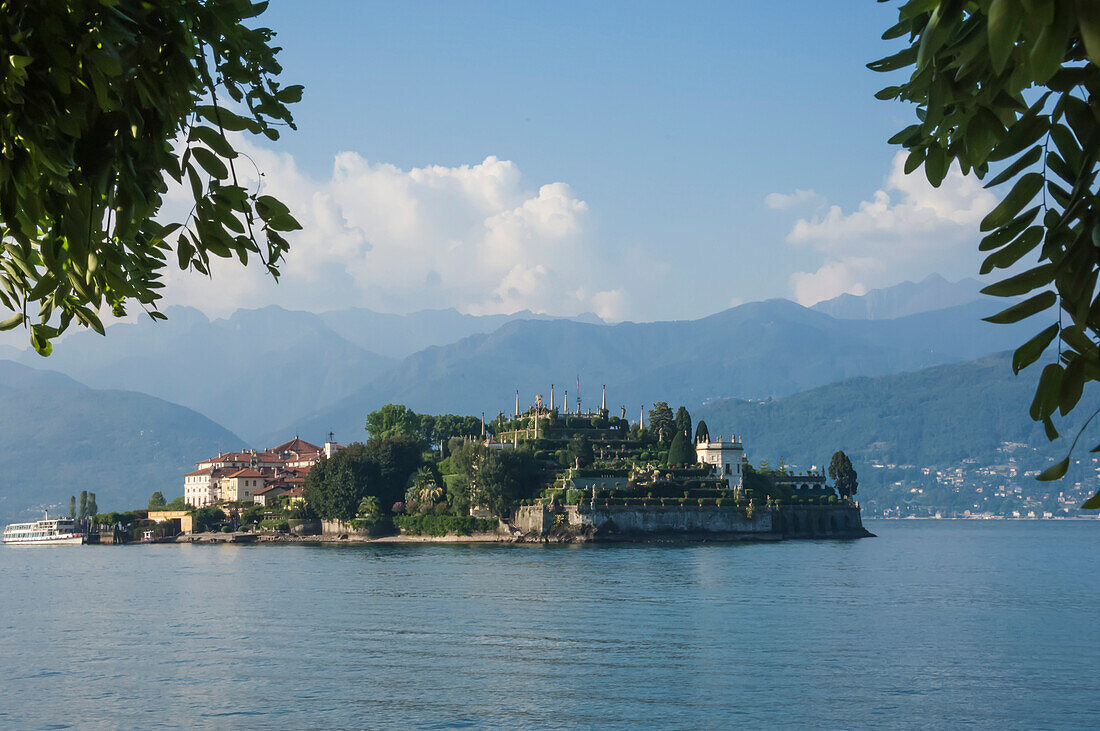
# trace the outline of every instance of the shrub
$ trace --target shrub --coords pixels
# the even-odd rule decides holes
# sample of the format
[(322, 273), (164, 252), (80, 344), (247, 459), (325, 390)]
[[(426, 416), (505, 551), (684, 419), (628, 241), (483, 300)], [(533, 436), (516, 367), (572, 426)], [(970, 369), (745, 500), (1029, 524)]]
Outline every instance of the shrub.
[(468, 535), (474, 532), (487, 532), (494, 531), (498, 525), (497, 520), (492, 518), (482, 519), (469, 516), (441, 515), (407, 515), (394, 518), (394, 524), (401, 532), (412, 535), (428, 535), (440, 537), (450, 534)]
[(584, 499), (584, 491), (577, 489), (570, 489), (566, 492), (565, 503), (571, 505), (580, 504)]

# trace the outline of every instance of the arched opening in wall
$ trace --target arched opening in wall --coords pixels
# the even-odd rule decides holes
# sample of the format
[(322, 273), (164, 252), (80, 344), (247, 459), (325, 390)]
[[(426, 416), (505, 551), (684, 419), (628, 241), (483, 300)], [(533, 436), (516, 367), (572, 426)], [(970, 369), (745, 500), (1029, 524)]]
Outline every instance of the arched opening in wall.
[(834, 533), (838, 533), (838, 523), (836, 517), (832, 516), (830, 520), (831, 531)]
[(791, 532), (795, 534), (799, 533), (800, 526), (799, 519), (797, 513), (791, 512)]
[(804, 491), (808, 491), (811, 487), (807, 484), (802, 484), (800, 488), (800, 489)]

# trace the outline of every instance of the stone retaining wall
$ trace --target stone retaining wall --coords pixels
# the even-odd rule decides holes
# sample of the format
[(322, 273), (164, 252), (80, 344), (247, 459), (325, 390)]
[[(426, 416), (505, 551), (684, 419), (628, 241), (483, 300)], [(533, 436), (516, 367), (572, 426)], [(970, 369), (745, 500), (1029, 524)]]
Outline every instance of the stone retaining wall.
[(676, 536), (687, 538), (724, 537), (769, 538), (863, 537), (870, 534), (863, 528), (858, 507), (848, 505), (757, 508), (750, 519), (744, 507), (721, 506), (594, 506), (581, 504), (564, 506), (521, 506), (510, 523), (523, 534), (541, 536), (568, 530), (588, 535), (598, 540), (601, 536), (628, 535)]

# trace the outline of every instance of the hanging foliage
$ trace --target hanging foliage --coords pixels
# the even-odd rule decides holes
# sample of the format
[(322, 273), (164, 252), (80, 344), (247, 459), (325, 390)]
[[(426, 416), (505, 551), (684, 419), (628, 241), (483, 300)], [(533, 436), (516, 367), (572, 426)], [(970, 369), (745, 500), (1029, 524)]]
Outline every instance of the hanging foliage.
[[(934, 187), (943, 181), (952, 163), (982, 179), (995, 170), (986, 187), (1003, 187), (1001, 202), (982, 220), (980, 251), (988, 252), (981, 273), (1013, 267), (1014, 273), (982, 290), (989, 295), (1021, 299), (987, 321), (1010, 324), (1031, 318), (1038, 332), (1016, 349), (1012, 364), (1015, 372), (1044, 360), (1029, 416), (1042, 423), (1051, 441), (1059, 436), (1054, 420), (1070, 413), (1077, 405), (1088, 382), (1100, 380), (1100, 301), (1096, 289), (1100, 255), (1100, 210), (1096, 177), (1100, 142), (1100, 3), (1089, 0), (912, 0), (899, 7), (899, 22), (883, 34), (884, 39), (906, 38), (906, 48), (868, 65), (880, 72), (909, 71), (908, 80), (879, 91), (878, 98), (915, 103), (917, 120), (889, 140), (909, 150), (905, 173), (921, 169)], [(1067, 474), (1069, 455), (1038, 478), (1051, 481)], [(1085, 507), (1100, 507), (1100, 497), (1093, 497)]]
[[(255, 256), (274, 278), (288, 245), (281, 233), (301, 228), (283, 203), (239, 184), (239, 156), (226, 133), (241, 132), (278, 140), (280, 127), (295, 127), (288, 105), (301, 100), (302, 86), (281, 86), (272, 30), (243, 24), (262, 13), (268, 3), (245, 0), (173, 0), (165, 3), (130, 0), (0, 0), (0, 330), (27, 326), (32, 345), (42, 356), (51, 353), (51, 341), (74, 322), (103, 333), (100, 311), (105, 306), (120, 317), (133, 299), (155, 319), (165, 318), (156, 308), (168, 263), (208, 275), (212, 257), (236, 257), (245, 265)], [(186, 188), (193, 206), (184, 221), (156, 221), (170, 179)]]

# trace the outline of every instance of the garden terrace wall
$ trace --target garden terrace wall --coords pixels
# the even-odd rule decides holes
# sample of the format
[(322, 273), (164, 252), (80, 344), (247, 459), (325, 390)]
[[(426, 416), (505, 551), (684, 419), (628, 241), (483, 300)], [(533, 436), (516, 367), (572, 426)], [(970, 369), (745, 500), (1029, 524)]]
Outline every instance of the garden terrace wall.
[(594, 532), (596, 539), (618, 535), (633, 536), (675, 537), (687, 539), (786, 538), (841, 538), (862, 537), (870, 535), (862, 526), (858, 507), (853, 505), (756, 508), (750, 517), (745, 507), (703, 505), (699, 506), (617, 506), (582, 505), (536, 505), (519, 507), (512, 521), (515, 528), (527, 535), (546, 536), (560, 526), (582, 533), (589, 531)]

